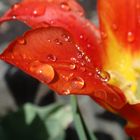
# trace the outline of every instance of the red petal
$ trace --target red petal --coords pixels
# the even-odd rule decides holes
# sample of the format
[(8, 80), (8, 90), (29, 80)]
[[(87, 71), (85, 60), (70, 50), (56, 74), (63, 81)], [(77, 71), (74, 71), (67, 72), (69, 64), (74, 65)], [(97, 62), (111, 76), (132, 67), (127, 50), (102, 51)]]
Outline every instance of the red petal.
[(0, 54), (0, 58), (18, 67), (29, 74), (43, 82), (48, 84), (51, 88), (58, 92), (62, 94), (71, 94), (69, 93), (78, 94), (82, 94), (91, 96), (106, 102), (110, 105), (117, 109), (122, 107), (126, 103), (125, 99), (123, 95), (120, 91), (115, 89), (111, 86), (107, 84), (108, 77), (104, 71), (104, 78), (99, 73), (103, 72), (98, 70), (95, 64), (87, 54), (82, 48), (78, 41), (74, 39), (70, 33), (61, 28), (55, 27), (49, 27), (47, 28), (41, 28), (35, 29), (26, 33), (23, 37), (19, 38), (10, 45), (8, 49), (7, 48), (1, 56)]
[[(33, 0), (27, 1), (29, 0), (23, 0), (17, 7), (16, 5), (11, 9), (2, 17), (0, 21), (2, 22), (6, 20), (10, 20), (17, 19), (23, 22), (25, 22), (30, 26), (34, 28), (39, 27), (46, 27), (50, 25), (52, 26), (61, 27), (65, 29), (69, 32), (70, 32), (73, 37), (79, 42), (82, 48), (94, 62), (96, 66), (100, 67), (101, 69), (102, 65), (101, 57), (102, 53), (102, 49), (103, 48), (99, 47), (95, 49), (95, 46), (99, 46), (97, 43), (97, 38), (99, 42), (100, 41), (100, 37), (99, 32), (90, 22), (83, 17), (84, 13), (83, 10), (79, 4), (74, 0), (52, 0), (54, 1), (48, 0), (38, 0), (40, 1)], [(99, 52), (97, 53), (92, 54), (94, 53), (93, 52)]]

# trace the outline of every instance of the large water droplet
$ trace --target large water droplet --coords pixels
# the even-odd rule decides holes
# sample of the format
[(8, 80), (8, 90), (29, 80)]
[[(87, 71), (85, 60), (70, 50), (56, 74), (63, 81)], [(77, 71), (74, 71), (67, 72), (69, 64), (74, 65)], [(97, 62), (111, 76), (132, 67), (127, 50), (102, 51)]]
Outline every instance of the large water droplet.
[(132, 43), (135, 39), (135, 37), (133, 33), (132, 32), (128, 32), (127, 39), (129, 43)]
[(56, 56), (55, 56), (51, 54), (50, 54), (47, 56), (48, 60), (55, 62), (57, 60)]
[(70, 11), (71, 9), (67, 2), (62, 2), (60, 5), (63, 10), (66, 11)]
[(30, 71), (36, 74), (39, 79), (46, 83), (48, 83), (52, 82), (53, 78), (54, 80), (55, 73), (53, 67), (50, 65), (41, 63), (38, 61), (36, 61), (32, 63), (30, 67)]
[(72, 83), (71, 84), (72, 88), (77, 89), (82, 89), (83, 88), (85, 84), (84, 80), (80, 77), (77, 77), (72, 79)]
[(110, 76), (108, 72), (104, 71), (101, 71), (97, 70), (98, 77), (102, 80), (102, 81), (107, 82), (110, 80)]

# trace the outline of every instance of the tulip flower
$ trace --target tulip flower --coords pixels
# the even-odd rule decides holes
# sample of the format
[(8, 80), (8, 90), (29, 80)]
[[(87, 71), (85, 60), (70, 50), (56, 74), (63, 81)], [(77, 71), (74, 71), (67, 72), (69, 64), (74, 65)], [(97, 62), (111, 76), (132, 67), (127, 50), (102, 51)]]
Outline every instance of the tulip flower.
[(9, 20), (18, 20), (26, 24), (32, 28), (22, 36), (15, 39), (1, 55), (0, 53), (0, 59), (16, 66), (35, 78), (48, 85), (52, 89), (62, 95), (68, 95), (72, 94), (79, 95), (85, 95), (89, 96), (103, 107), (110, 111), (120, 115), (127, 120), (127, 124), (125, 128), (127, 134), (133, 137), (137, 140), (140, 140), (140, 88), (139, 90), (140, 82), (140, 24), (140, 0), (98, 0), (99, 28), (92, 24), (85, 16), (84, 11), (78, 3), (74, 0), (22, 0), (22, 2), (16, 4), (9, 9), (0, 20), (1, 23)]

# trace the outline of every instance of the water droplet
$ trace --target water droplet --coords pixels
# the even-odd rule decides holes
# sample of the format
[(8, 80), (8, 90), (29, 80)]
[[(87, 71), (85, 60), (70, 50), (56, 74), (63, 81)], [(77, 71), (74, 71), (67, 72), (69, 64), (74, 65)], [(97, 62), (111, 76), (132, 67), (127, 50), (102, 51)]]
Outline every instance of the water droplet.
[(77, 11), (80, 16), (84, 16), (84, 12), (81, 10), (79, 10)]
[(91, 44), (87, 44), (87, 47), (90, 48), (91, 46)]
[(101, 70), (103, 71), (97, 70), (98, 77), (102, 80), (102, 81), (107, 82), (110, 80), (110, 76), (108, 72)]
[(24, 45), (27, 43), (25, 39), (23, 38), (19, 38), (17, 41), (19, 44)]
[(83, 72), (87, 71), (86, 70), (86, 68), (84, 67), (80, 67), (80, 70)]
[(103, 100), (106, 100), (107, 96), (106, 92), (102, 90), (97, 90), (99, 91), (95, 91), (94, 94), (95, 97)]
[(70, 69), (74, 70), (76, 67), (76, 65), (74, 64), (70, 64)]
[(50, 44), (51, 40), (50, 39), (47, 40)]
[(55, 62), (57, 60), (56, 56), (55, 56), (51, 54), (47, 56), (48, 60)]
[(71, 83), (72, 88), (77, 89), (82, 89), (83, 88), (85, 84), (84, 80), (80, 77), (77, 77), (72, 79), (72, 85)]
[(34, 17), (35, 16), (38, 14), (37, 10), (34, 10), (33, 13)]
[(14, 59), (15, 58), (14, 55), (11, 55), (11, 59)]
[(77, 61), (76, 58), (71, 57), (73, 58), (69, 59), (74, 63), (78, 62)]
[(65, 95), (69, 95), (70, 94), (70, 90), (68, 88), (66, 91), (65, 89), (62, 93)]
[(82, 58), (84, 56), (84, 52), (83, 52), (79, 50), (77, 54), (78, 59), (79, 58)]
[(85, 37), (82, 35), (80, 35), (80, 39), (83, 39)]
[(66, 11), (70, 11), (71, 9), (67, 2), (62, 2), (60, 5), (62, 9)]
[(54, 21), (52, 20), (51, 19), (50, 24), (54, 24)]
[(89, 71), (88, 75), (91, 76), (94, 74), (90, 72)]
[(63, 43), (58, 39), (55, 40), (56, 44), (57, 45), (62, 45)]
[(48, 2), (53, 2), (53, 0), (48, 0)]
[(12, 19), (16, 19), (17, 18), (14, 14), (12, 17)]
[(87, 56), (85, 56), (85, 58), (87, 62), (91, 62), (91, 59)]
[(65, 34), (62, 35), (62, 36), (66, 42), (70, 42), (71, 41), (70, 36), (69, 36)]
[(127, 39), (129, 43), (132, 43), (135, 39), (135, 37), (133, 33), (132, 32), (128, 32)]
[(136, 4), (136, 8), (139, 9), (140, 9), (140, 4)]
[(17, 9), (18, 8), (20, 4), (18, 3), (17, 3), (13, 5), (12, 8), (13, 9)]
[(53, 67), (50, 65), (41, 63), (38, 61), (36, 61), (32, 63), (30, 67), (30, 71), (36, 74), (37, 77), (42, 81), (46, 83), (48, 83), (52, 82), (53, 78), (54, 80), (55, 74)]
[(103, 32), (101, 32), (101, 35), (103, 39), (106, 39), (107, 37), (107, 33)]
[(62, 75), (62, 78), (66, 81), (70, 80), (68, 79), (70, 78), (64, 75)]
[(112, 24), (113, 31), (114, 29), (116, 31), (118, 28), (117, 24)]
[(81, 63), (81, 66), (85, 66), (86, 62), (85, 64), (85, 61), (81, 61), (80, 65)]
[(140, 16), (137, 17), (138, 20), (137, 21), (140, 26)]
[(27, 58), (26, 54), (22, 54), (23, 59), (26, 59)]

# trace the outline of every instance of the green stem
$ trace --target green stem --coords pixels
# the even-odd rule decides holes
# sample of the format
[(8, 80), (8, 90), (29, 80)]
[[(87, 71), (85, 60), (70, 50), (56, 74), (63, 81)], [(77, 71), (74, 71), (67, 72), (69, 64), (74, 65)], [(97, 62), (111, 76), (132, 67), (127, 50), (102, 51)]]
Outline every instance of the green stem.
[(71, 102), (73, 113), (74, 122), (76, 129), (78, 135), (80, 140), (97, 140), (94, 135), (91, 134), (91, 131), (90, 133), (86, 125), (82, 115), (80, 109), (78, 105), (77, 97), (73, 95), (71, 97)]

